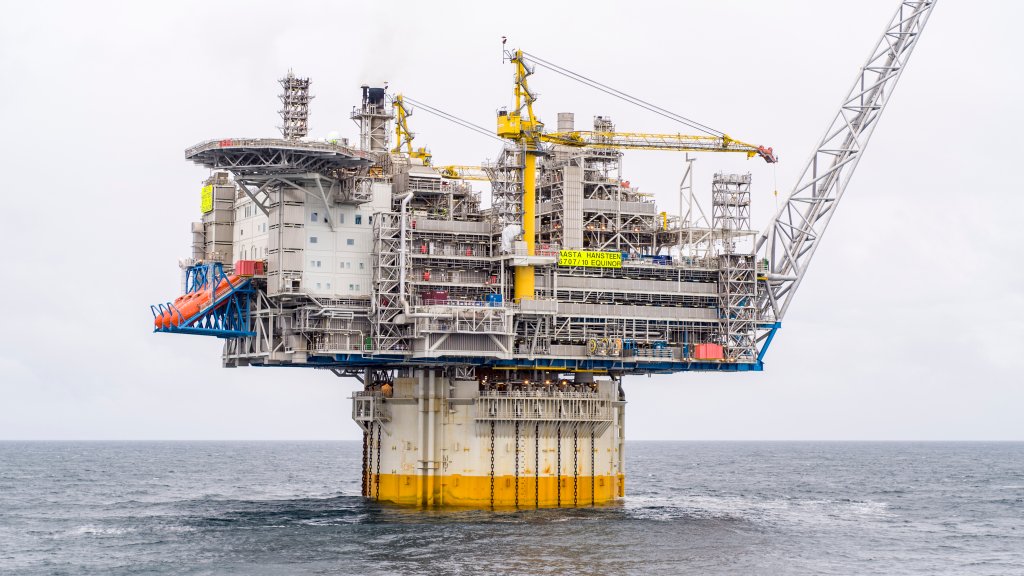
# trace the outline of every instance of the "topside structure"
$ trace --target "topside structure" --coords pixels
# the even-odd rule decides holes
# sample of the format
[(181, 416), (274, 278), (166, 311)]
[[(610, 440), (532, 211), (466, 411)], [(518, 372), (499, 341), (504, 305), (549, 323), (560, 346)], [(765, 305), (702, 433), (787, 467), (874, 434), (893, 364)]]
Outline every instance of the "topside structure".
[[(556, 130), (547, 130), (536, 114), (529, 80), (536, 67), (567, 69), (519, 50), (505, 52), (515, 70), (514, 103), (497, 114), (497, 160), (478, 166), (434, 166), (426, 148), (414, 148), (408, 120), (416, 100), (366, 85), (351, 116), (359, 128), (358, 141), (309, 139), (310, 80), (289, 73), (283, 80), (281, 138), (221, 138), (187, 148), (186, 158), (210, 171), (201, 191), (201, 220), (192, 224), (192, 255), (183, 262), (184, 295), (153, 307), (155, 331), (223, 337), (225, 367), (282, 366), (317, 368), (363, 383), (352, 399), (352, 417), (363, 430), (362, 486), (365, 497), (407, 505), (489, 507), (591, 506), (624, 496), (625, 380), (631, 375), (696, 371), (758, 371), (819, 241), (935, 3), (927, 0), (901, 3), (789, 197), (762, 232), (752, 227), (750, 174), (715, 174), (709, 212), (702, 211), (689, 184), (677, 214), (670, 215), (630, 182), (620, 163), (625, 150), (733, 151), (775, 162), (772, 149), (748, 145), (697, 123), (698, 136), (619, 132), (608, 116), (597, 116), (583, 130), (572, 113), (558, 113)], [(484, 199), (470, 182), (487, 179), (492, 193)]]

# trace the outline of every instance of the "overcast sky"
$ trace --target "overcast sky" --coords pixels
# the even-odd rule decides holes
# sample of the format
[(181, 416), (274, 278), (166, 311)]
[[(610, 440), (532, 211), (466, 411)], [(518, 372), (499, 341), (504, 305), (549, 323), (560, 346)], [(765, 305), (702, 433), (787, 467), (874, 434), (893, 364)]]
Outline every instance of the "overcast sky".
[[(490, 128), (495, 110), (510, 101), (512, 69), (500, 61), (500, 39), (749, 142), (773, 146), (782, 159), (777, 168), (725, 155), (702, 155), (696, 164), (698, 191), (706, 203), (714, 171), (753, 173), (755, 227), (761, 228), (774, 210), (773, 188), (785, 195), (897, 4), (894, 0), (809, 1), (725, 2), (438, 3), (18, 2), (6, 6), (0, 24), (0, 161), (4, 174), (0, 308), (0, 439), (356, 439), (347, 398), (356, 384), (321, 371), (274, 368), (221, 369), (219, 339), (151, 334), (150, 303), (172, 299), (181, 285), (177, 259), (190, 254), (189, 223), (199, 217), (199, 187), (208, 172), (183, 160), (183, 149), (207, 138), (277, 135), (278, 79), (290, 68), (313, 79), (312, 135), (357, 135), (349, 116), (362, 84), (385, 82), (415, 98)], [(1021, 172), (1015, 168), (1024, 94), (1019, 23), (1024, 20), (1024, 3), (940, 1), (768, 355), (763, 374), (684, 374), (626, 379), (629, 439), (1024, 439), (1024, 287)], [(540, 117), (552, 127), (559, 111), (574, 111), (581, 128), (596, 114), (610, 114), (621, 131), (678, 131), (668, 121), (541, 70), (531, 80)], [(412, 127), (439, 163), (476, 164), (497, 154), (495, 142), (418, 112)], [(682, 160), (679, 154), (631, 152), (624, 157), (625, 176), (674, 213)]]

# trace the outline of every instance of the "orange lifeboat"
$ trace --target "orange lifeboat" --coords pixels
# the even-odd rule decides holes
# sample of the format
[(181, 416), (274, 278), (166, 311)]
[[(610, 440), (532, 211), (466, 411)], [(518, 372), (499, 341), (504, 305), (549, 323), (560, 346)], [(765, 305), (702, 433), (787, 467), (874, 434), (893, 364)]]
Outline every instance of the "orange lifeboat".
[[(181, 326), (208, 307), (211, 302), (211, 292), (208, 287), (197, 291), (186, 294), (175, 299), (173, 306), (155, 320), (155, 324), (164, 328), (168, 328), (172, 326)], [(220, 298), (230, 291), (232, 287), (238, 283), (241, 278), (237, 275), (232, 275), (219, 281), (213, 300)]]
[(169, 328), (175, 319), (180, 321), (184, 316), (179, 314), (188, 303), (199, 297), (205, 290), (200, 290), (189, 293), (175, 300), (173, 307), (169, 307), (167, 311), (161, 318), (163, 328)]
[(182, 295), (176, 298), (173, 303), (173, 307), (168, 307), (157, 319), (156, 323), (158, 328), (168, 328), (171, 324), (171, 319), (177, 315), (176, 309), (179, 310), (188, 301), (196, 297), (200, 293), (197, 291)]

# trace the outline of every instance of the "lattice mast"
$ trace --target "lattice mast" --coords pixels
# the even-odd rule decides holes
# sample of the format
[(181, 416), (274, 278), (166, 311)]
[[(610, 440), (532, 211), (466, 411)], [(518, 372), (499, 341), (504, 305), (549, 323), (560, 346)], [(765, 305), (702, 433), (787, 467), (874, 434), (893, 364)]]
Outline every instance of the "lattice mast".
[(753, 362), (756, 358), (756, 351), (757, 287), (753, 254), (751, 250), (750, 196), (751, 174), (728, 174), (716, 173), (712, 182), (712, 227), (721, 235), (722, 252), (719, 256), (719, 307), (721, 314), (721, 333), (725, 358), (730, 361)]
[(282, 102), (282, 108), (279, 112), (282, 118), (282, 123), (280, 127), (283, 137), (287, 140), (298, 140), (309, 134), (309, 102), (313, 98), (309, 93), (310, 79), (296, 77), (291, 69), (288, 74), (279, 80), (283, 90), (280, 98)]
[(782, 320), (796, 290), (803, 279), (810, 261), (883, 111), (913, 51), (935, 4), (935, 0), (903, 1), (859, 73), (852, 87), (805, 167), (800, 178), (786, 201), (758, 239), (757, 246), (758, 255), (770, 263), (766, 289), (759, 305), (762, 320), (769, 322)]

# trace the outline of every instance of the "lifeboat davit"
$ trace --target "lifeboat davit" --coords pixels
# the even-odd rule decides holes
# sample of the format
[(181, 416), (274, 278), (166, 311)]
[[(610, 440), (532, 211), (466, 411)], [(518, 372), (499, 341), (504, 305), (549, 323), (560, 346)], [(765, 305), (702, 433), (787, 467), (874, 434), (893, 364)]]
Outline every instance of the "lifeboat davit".
[(207, 287), (178, 297), (168, 309), (154, 320), (154, 325), (158, 328), (167, 328), (181, 326), (209, 307), (212, 301), (215, 301), (229, 292), (241, 280), (239, 275), (230, 275), (219, 282), (214, 295), (211, 301), (211, 292)]

